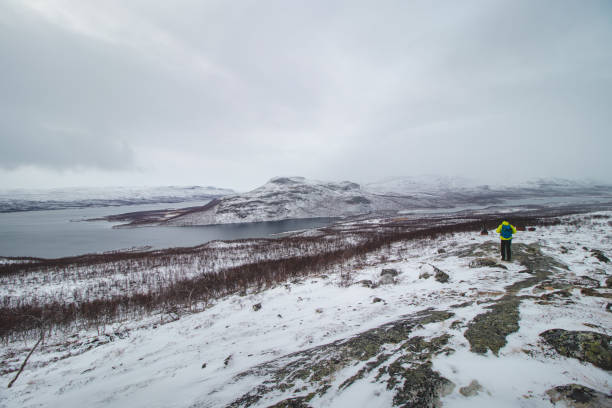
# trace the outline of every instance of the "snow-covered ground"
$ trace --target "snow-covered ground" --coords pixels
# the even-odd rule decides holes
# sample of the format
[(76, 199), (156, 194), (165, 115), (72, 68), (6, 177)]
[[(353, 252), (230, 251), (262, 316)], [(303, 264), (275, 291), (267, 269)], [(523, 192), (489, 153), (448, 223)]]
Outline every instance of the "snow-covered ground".
[[(105, 333), (81, 332), (64, 339), (54, 339), (35, 353), (14, 386), (0, 393), (0, 407), (224, 407), (261, 384), (263, 379), (249, 370), (287, 355), (348, 338), (428, 308), (455, 313), (452, 318), (419, 326), (409, 335), (427, 338), (450, 334), (449, 345), (455, 352), (433, 356), (432, 368), (457, 386), (440, 400), (444, 407), (553, 407), (546, 392), (550, 387), (571, 383), (579, 383), (606, 394), (612, 390), (612, 378), (609, 371), (558, 354), (542, 343), (539, 333), (548, 329), (593, 330), (612, 336), (612, 314), (606, 308), (609, 298), (582, 295), (578, 289), (571, 289), (571, 304), (556, 300), (542, 305), (539, 296), (554, 292), (553, 288), (525, 287), (516, 293), (524, 298), (520, 303), (520, 329), (507, 337), (508, 343), (500, 349), (499, 356), (473, 353), (464, 335), (467, 324), (506, 294), (508, 286), (525, 279), (524, 267), (517, 262), (503, 264), (507, 269), (494, 266), (475, 268), (470, 266), (476, 255), (498, 259), (497, 238), (469, 233), (459, 233), (432, 240), (401, 242), (361, 259), (361, 266), (345, 270), (341, 267), (304, 279), (286, 283), (264, 291), (223, 298), (202, 312), (184, 315), (177, 321), (156, 324), (166, 316), (106, 327)], [(598, 260), (589, 250), (596, 249), (612, 255), (612, 212), (566, 217), (564, 224), (516, 234), (514, 245), (537, 244), (544, 255), (567, 266), (568, 270), (553, 267), (552, 276), (571, 281), (586, 276), (598, 282), (603, 288), (612, 272), (612, 265)], [(376, 370), (348, 388), (340, 389), (339, 385), (361, 368), (355, 364), (337, 372), (328, 379), (330, 390), (308, 402), (313, 407), (385, 407), (393, 405), (393, 391), (375, 378)], [(2, 344), (2, 358), (14, 368), (21, 363), (33, 341)], [(284, 393), (274, 391), (253, 403), (253, 407), (267, 407), (297, 394), (290, 390)], [(381, 280), (381, 269), (398, 270), (395, 282), (372, 287), (359, 281), (368, 280), (375, 283)], [(476, 395), (468, 398), (457, 391), (476, 379), (483, 389)], [(449, 275), (449, 282), (443, 283), (433, 278), (437, 267)], [(295, 384), (304, 388), (298, 395), (309, 394), (311, 383)], [(14, 376), (13, 372), (0, 377), (5, 384)], [(389, 354), (400, 350), (389, 344)], [(599, 289), (609, 294), (611, 289)]]

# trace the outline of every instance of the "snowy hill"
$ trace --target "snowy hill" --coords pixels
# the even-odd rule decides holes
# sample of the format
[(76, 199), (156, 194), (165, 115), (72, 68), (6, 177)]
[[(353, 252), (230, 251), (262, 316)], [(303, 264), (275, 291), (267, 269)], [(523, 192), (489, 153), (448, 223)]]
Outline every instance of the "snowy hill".
[(402, 194), (411, 195), (423, 193), (428, 194), (440, 194), (444, 192), (466, 190), (475, 188), (478, 184), (474, 181), (467, 178), (446, 176), (426, 175), (421, 176), (388, 178), (380, 181), (364, 184), (365, 190), (380, 194)]
[[(95, 329), (75, 328), (70, 334), (54, 333), (35, 353), (13, 387), (0, 393), (0, 406), (8, 408), (44, 406), (81, 407), (261, 407), (517, 407), (611, 407), (612, 337), (612, 264), (608, 258), (612, 252), (612, 211), (564, 217), (534, 231), (519, 232), (515, 238), (513, 263), (498, 262), (498, 238), (470, 232), (459, 232), (420, 239), (406, 239), (328, 267), (320, 266), (316, 273), (266, 287), (257, 286), (206, 303), (203, 309), (189, 303), (195, 312), (166, 309), (147, 319), (128, 319), (118, 322), (100, 321)], [(16, 339), (2, 343), (2, 383), (8, 383), (37, 339)], [(271, 255), (282, 242), (272, 240), (272, 248), (251, 246), (247, 243), (218, 243), (219, 248), (243, 252), (247, 259), (263, 251)], [(47, 275), (40, 282), (39, 297), (50, 288), (61, 289), (62, 283)], [(87, 274), (88, 269), (77, 265), (61, 273)], [(15, 279), (16, 283), (37, 277), (31, 272)], [(148, 275), (131, 264), (130, 273)], [(181, 263), (168, 268), (169, 273), (176, 273)], [(24, 300), (37, 294), (23, 293)], [(64, 284), (73, 285), (71, 275)]]
[(451, 196), (455, 194), (471, 195), (475, 197), (493, 193), (501, 197), (528, 196), (543, 194), (550, 196), (555, 195), (580, 194), (612, 194), (612, 185), (588, 180), (573, 180), (558, 178), (540, 178), (517, 183), (496, 184), (492, 185), (479, 183), (474, 180), (462, 177), (423, 175), (424, 176), (402, 177), (390, 178), (371, 183), (364, 184), (364, 190), (380, 194), (393, 194), (416, 195), (422, 194), (439, 197)]
[(115, 206), (160, 203), (173, 203), (208, 200), (236, 193), (232, 190), (213, 187), (190, 186), (186, 187), (174, 186), (166, 186), (162, 187), (115, 187), (85, 188), (39, 189), (35, 190), (21, 189), (0, 190), (0, 212), (9, 212), (74, 208)]
[(270, 221), (289, 219), (326, 217), (340, 217), (418, 209), (452, 208), (457, 206), (502, 204), (509, 200), (520, 200), (555, 196), (562, 197), (598, 196), (612, 199), (612, 186), (564, 180), (539, 180), (515, 186), (495, 187), (480, 185), (467, 179), (455, 177), (425, 176), (389, 179), (376, 183), (371, 183), (362, 188), (359, 184), (347, 181), (341, 182), (324, 182), (309, 180), (302, 177), (282, 177), (274, 178), (264, 185), (247, 193), (223, 197), (203, 207), (186, 211), (166, 221), (165, 225), (181, 226)]
[(369, 213), (376, 211), (398, 210), (410, 205), (414, 205), (419, 201), (408, 197), (393, 197), (376, 194), (362, 190), (358, 184), (347, 181), (337, 183), (313, 181), (300, 177), (280, 177), (272, 179), (264, 185), (247, 193), (225, 197), (215, 201), (201, 209), (184, 214), (167, 221), (167, 225), (199, 225), (270, 221), (303, 218), (338, 217)]

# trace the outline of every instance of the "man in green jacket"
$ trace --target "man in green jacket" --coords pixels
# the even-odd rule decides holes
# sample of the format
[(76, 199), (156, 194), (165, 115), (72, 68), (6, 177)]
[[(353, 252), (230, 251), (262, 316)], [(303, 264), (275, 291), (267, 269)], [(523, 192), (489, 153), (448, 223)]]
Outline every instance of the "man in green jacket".
[(512, 225), (507, 222), (508, 221), (504, 221), (497, 227), (496, 232), (500, 234), (501, 242), (501, 252), (502, 260), (509, 261), (511, 260), (511, 245), (512, 235), (516, 233), (516, 228)]

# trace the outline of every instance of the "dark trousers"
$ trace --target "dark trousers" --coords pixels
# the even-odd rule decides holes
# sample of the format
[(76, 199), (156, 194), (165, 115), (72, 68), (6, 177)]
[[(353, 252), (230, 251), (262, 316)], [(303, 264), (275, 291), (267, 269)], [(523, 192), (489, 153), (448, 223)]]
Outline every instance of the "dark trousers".
[(501, 254), (502, 260), (511, 260), (511, 240), (501, 240)]

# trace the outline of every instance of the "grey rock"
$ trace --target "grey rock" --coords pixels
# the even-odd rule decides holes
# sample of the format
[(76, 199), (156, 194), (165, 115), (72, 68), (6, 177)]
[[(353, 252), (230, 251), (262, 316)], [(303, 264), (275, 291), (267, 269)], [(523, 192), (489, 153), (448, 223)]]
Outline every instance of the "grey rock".
[(469, 397), (477, 395), (483, 388), (479, 383), (477, 380), (472, 380), (468, 386), (462, 387), (459, 389), (459, 393), (465, 397)]
[(601, 251), (599, 250), (593, 249), (589, 252), (591, 252), (591, 254), (601, 262), (606, 263), (610, 263), (610, 259)]
[(451, 323), (450, 328), (454, 330), (457, 330), (462, 328), (465, 327), (464, 323), (460, 320), (456, 320)]
[(504, 269), (508, 269), (505, 265), (497, 264), (499, 263), (495, 260), (491, 258), (477, 258), (470, 261), (469, 266), (470, 268), (491, 267), (496, 267)]
[[(273, 395), (277, 400), (296, 397), (296, 393), (301, 393), (305, 384), (315, 395), (323, 395), (331, 388), (330, 379), (347, 370), (353, 370), (354, 374), (350, 376), (340, 385), (340, 389), (348, 388), (368, 375), (378, 369), (379, 373), (375, 381), (387, 383), (387, 389), (394, 392), (395, 405), (407, 407), (411, 406), (426, 407), (437, 406), (440, 397), (446, 395), (455, 385), (432, 369), (431, 358), (441, 353), (450, 352), (447, 346), (450, 335), (444, 335), (429, 340), (418, 336), (410, 337), (410, 333), (420, 325), (443, 321), (453, 317), (453, 313), (428, 309), (405, 317), (401, 319), (358, 334), (350, 338), (296, 352), (261, 364), (236, 375), (232, 381), (242, 381), (245, 387), (253, 383), (253, 376), (269, 379), (262, 384), (253, 388), (230, 404), (228, 408), (247, 408), (259, 403), (262, 398)], [(388, 354), (388, 344), (401, 345), (402, 352)]]
[(561, 329), (553, 329), (540, 333), (540, 336), (560, 354), (569, 357), (584, 361), (606, 370), (612, 370), (612, 349), (610, 345), (612, 337), (604, 334), (590, 331), (569, 331)]
[(555, 404), (560, 401), (564, 402), (567, 406), (575, 408), (608, 408), (612, 406), (612, 396), (608, 394), (605, 394), (585, 386), (578, 384), (567, 384), (569, 385), (558, 386), (548, 390), (547, 393), (549, 395), (551, 403)]
[(438, 268), (434, 266), (433, 266), (435, 273), (434, 277), (436, 281), (441, 282), (439, 283), (444, 283), (448, 282), (449, 278), (449, 275), (443, 271)]
[(384, 300), (378, 297), (374, 297), (376, 298), (373, 298), (372, 303), (375, 303), (384, 302)]
[(519, 330), (519, 308), (520, 300), (513, 296), (506, 295), (499, 300), (496, 304), (488, 307), (489, 312), (477, 315), (469, 324), (464, 336), (470, 342), (470, 350), (475, 353), (484, 354), (490, 349), (496, 355), (498, 355), (499, 350), (506, 345), (506, 336)]
[(381, 277), (387, 275), (394, 277), (399, 275), (399, 272), (395, 269), (382, 269), (381, 273)]
[(374, 283), (370, 280), (362, 280), (358, 282), (358, 283), (365, 287), (372, 288), (373, 284)]
[(311, 398), (307, 397), (295, 397), (284, 400), (267, 408), (310, 408), (312, 407), (306, 403)]
[(432, 277), (430, 276), (432, 275), (427, 272), (421, 272), (419, 276), (420, 279), (428, 279), (430, 277)]
[(589, 288), (596, 288), (600, 287), (600, 285), (599, 281), (591, 278), (587, 276), (579, 276), (576, 280), (572, 281), (572, 284), (576, 286), (584, 287)]
[(256, 311), (260, 310), (262, 308), (262, 304), (261, 303), (257, 303), (252, 306), (253, 310)]
[(383, 274), (380, 280), (379, 279), (379, 284), (382, 285), (394, 284), (396, 283), (395, 279), (392, 275), (386, 274), (384, 276)]

